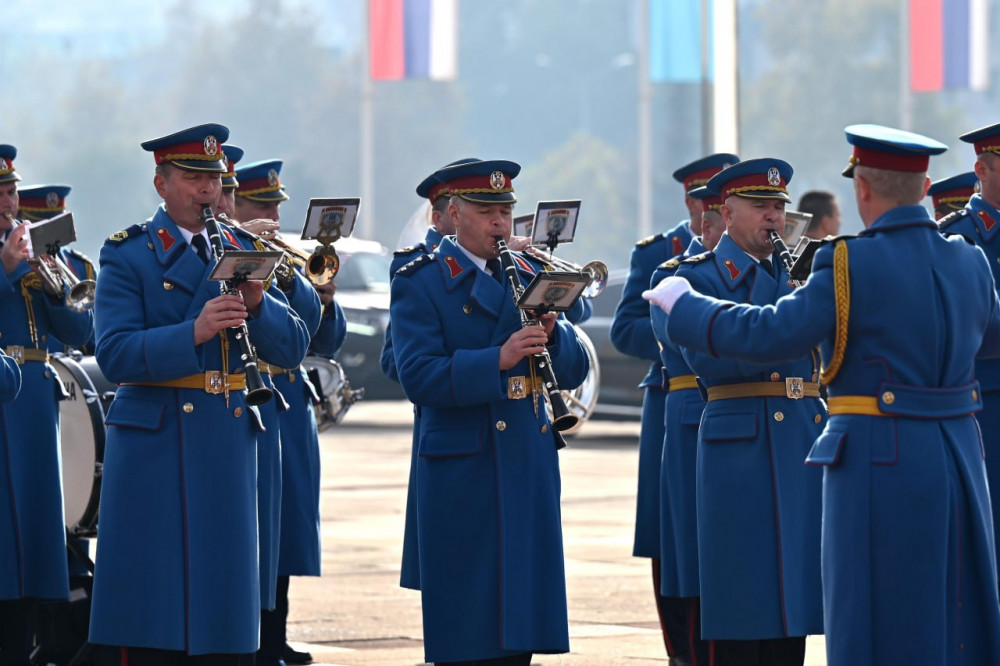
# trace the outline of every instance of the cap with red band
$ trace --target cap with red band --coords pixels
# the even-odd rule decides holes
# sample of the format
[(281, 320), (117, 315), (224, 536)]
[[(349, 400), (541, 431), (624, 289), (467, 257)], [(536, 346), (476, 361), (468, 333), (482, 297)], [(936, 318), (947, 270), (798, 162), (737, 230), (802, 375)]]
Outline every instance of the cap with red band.
[(72, 188), (67, 185), (33, 185), (18, 188), (19, 201), (18, 208), (18, 219), (37, 221), (50, 218), (65, 211), (65, 200)]
[(217, 124), (203, 124), (173, 134), (144, 142), (140, 145), (143, 149), (153, 153), (157, 165), (170, 164), (187, 171), (226, 173), (222, 144), (228, 139), (229, 131), (225, 126)]
[(969, 200), (978, 190), (978, 178), (974, 171), (961, 174), (932, 182), (926, 194), (932, 198), (932, 205), (936, 209), (940, 206), (945, 206), (953, 210), (959, 210), (965, 207)]
[(706, 186), (710, 192), (720, 197), (723, 202), (730, 196), (752, 199), (775, 199), (790, 203), (787, 185), (793, 175), (793, 169), (787, 162), (774, 158), (757, 158), (744, 161), (723, 170), (711, 178)]
[(962, 141), (973, 144), (976, 155), (979, 155), (988, 152), (1000, 154), (1000, 123), (989, 126), (965, 133), (959, 137)]
[(17, 153), (17, 149), (12, 145), (6, 144), (0, 144), (0, 184), (3, 184), (22, 180), (20, 176), (15, 170), (13, 161), (16, 157)]
[(458, 161), (440, 169), (423, 181), (417, 189), (417, 193), (433, 201), (443, 196), (458, 196), (471, 202), (488, 205), (499, 203), (512, 204), (516, 202), (512, 181), (520, 172), (520, 165), (514, 162), (505, 160), (483, 160), (469, 159)]
[(692, 190), (705, 185), (716, 174), (726, 168), (736, 164), (740, 161), (737, 155), (725, 153), (717, 153), (700, 158), (674, 171), (672, 177), (677, 181), (683, 184), (686, 193), (690, 194)]
[(928, 170), (930, 156), (942, 153), (947, 150), (947, 146), (926, 136), (883, 126), (867, 124), (845, 127), (846, 140), (855, 148), (847, 166), (842, 173), (846, 177), (852, 178), (855, 165), (859, 165), (870, 168), (903, 172), (921, 173)]

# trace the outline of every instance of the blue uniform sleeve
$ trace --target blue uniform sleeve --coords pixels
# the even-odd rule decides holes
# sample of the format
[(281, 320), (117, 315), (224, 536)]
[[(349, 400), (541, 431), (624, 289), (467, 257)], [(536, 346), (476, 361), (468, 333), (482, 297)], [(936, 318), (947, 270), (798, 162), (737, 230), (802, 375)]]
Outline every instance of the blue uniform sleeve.
[[(806, 284), (779, 300), (776, 305), (756, 306), (742, 304), (734, 305), (697, 292), (699, 286), (692, 281), (695, 292), (686, 294), (678, 300), (667, 320), (667, 336), (680, 346), (692, 368), (700, 371), (695, 363), (705, 363), (705, 359), (727, 358), (755, 364), (790, 361), (807, 356), (819, 342), (832, 336), (835, 328), (835, 309), (831, 245), (820, 250), (814, 262), (813, 272)], [(684, 273), (682, 277), (691, 278), (690, 273)]]
[(313, 337), (310, 349), (312, 353), (328, 358), (332, 358), (338, 353), (346, 338), (347, 332), (347, 321), (342, 307), (334, 300), (325, 310), (321, 320), (319, 329)]
[(659, 350), (651, 328), (649, 303), (641, 297), (642, 292), (649, 288), (650, 278), (662, 257), (647, 246), (636, 246), (632, 252), (630, 262), (630, 271), (611, 325), (610, 338), (615, 348), (623, 354), (653, 361), (660, 361)]
[(593, 312), (593, 306), (589, 299), (580, 297), (571, 309), (566, 312), (566, 319), (573, 324), (580, 324), (589, 320)]
[(295, 271), (295, 279), (292, 284), (292, 288), (284, 294), (288, 303), (305, 325), (310, 335), (315, 335), (320, 325), (323, 309), (318, 294), (309, 281), (297, 271)]
[(251, 341), (255, 345), (260, 356), (281, 367), (294, 368), (301, 363), (308, 349), (310, 335), (307, 326), (288, 303), (284, 294), (278, 290), (269, 290), (264, 292), (258, 316), (248, 318), (246, 322)]
[(13, 359), (0, 350), (0, 402), (9, 402), (15, 399), (19, 391), (21, 384), (21, 375), (19, 367)]

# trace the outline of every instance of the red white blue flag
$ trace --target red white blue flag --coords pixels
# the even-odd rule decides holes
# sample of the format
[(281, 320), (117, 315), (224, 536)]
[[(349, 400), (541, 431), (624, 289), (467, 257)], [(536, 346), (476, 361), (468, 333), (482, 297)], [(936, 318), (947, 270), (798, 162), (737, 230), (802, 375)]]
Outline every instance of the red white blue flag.
[(983, 90), (987, 87), (990, 58), (988, 51), (988, 0), (909, 0), (909, 29), (910, 79), (911, 89), (918, 92), (957, 89)]
[(369, 0), (369, 48), (371, 77), (375, 80), (393, 80), (410, 79), (450, 80), (455, 78), (457, 70), (457, 0)]

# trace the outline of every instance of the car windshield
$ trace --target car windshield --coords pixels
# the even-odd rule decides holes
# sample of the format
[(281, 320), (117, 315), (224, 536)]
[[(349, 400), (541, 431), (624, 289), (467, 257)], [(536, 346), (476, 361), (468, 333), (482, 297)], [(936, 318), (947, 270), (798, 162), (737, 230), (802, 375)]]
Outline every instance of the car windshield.
[(357, 252), (342, 257), (341, 265), (336, 277), (337, 289), (354, 290), (383, 293), (389, 293), (389, 278), (390, 258), (387, 254), (364, 252)]

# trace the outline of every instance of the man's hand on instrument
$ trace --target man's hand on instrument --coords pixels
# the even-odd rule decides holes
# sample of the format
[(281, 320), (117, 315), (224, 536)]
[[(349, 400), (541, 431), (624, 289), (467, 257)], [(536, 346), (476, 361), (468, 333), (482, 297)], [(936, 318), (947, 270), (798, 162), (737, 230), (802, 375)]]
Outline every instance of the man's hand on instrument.
[(209, 340), (221, 331), (242, 324), (247, 316), (247, 309), (242, 298), (238, 295), (221, 295), (206, 302), (194, 323), (194, 339), (196, 346)]
[(554, 330), (556, 321), (558, 318), (558, 313), (554, 312), (550, 312), (540, 315), (535, 311), (531, 311), (532, 317), (540, 322), (548, 337), (548, 341), (551, 342), (551, 337)]
[(243, 298), (246, 309), (252, 317), (258, 316), (261, 302), (263, 297), (264, 283), (258, 280), (252, 280), (241, 283), (237, 288)]
[(13, 228), (10, 233), (0, 252), (0, 261), (3, 265), (4, 271), (9, 274), (13, 273), (22, 260), (27, 259), (29, 255), (26, 243), (24, 237), (27, 231), (27, 225), (22, 224)]
[(515, 331), (500, 348), (499, 361), (499, 370), (507, 370), (513, 367), (524, 358), (543, 351), (547, 342), (548, 335), (542, 326), (528, 326)]
[(336, 290), (335, 283), (332, 279), (329, 283), (322, 285), (313, 285), (319, 297), (321, 304), (325, 307), (329, 305), (333, 302)]
[(642, 298), (658, 306), (669, 314), (676, 302), (685, 294), (692, 291), (690, 284), (687, 280), (682, 277), (674, 276), (665, 277), (654, 289), (647, 290), (642, 293)]
[(259, 218), (245, 222), (241, 222), (240, 226), (249, 232), (268, 240), (273, 240), (276, 236), (280, 228), (280, 223), (271, 219)]
[(508, 248), (513, 251), (522, 251), (530, 244), (531, 238), (526, 236), (518, 236), (512, 235), (507, 243)]

